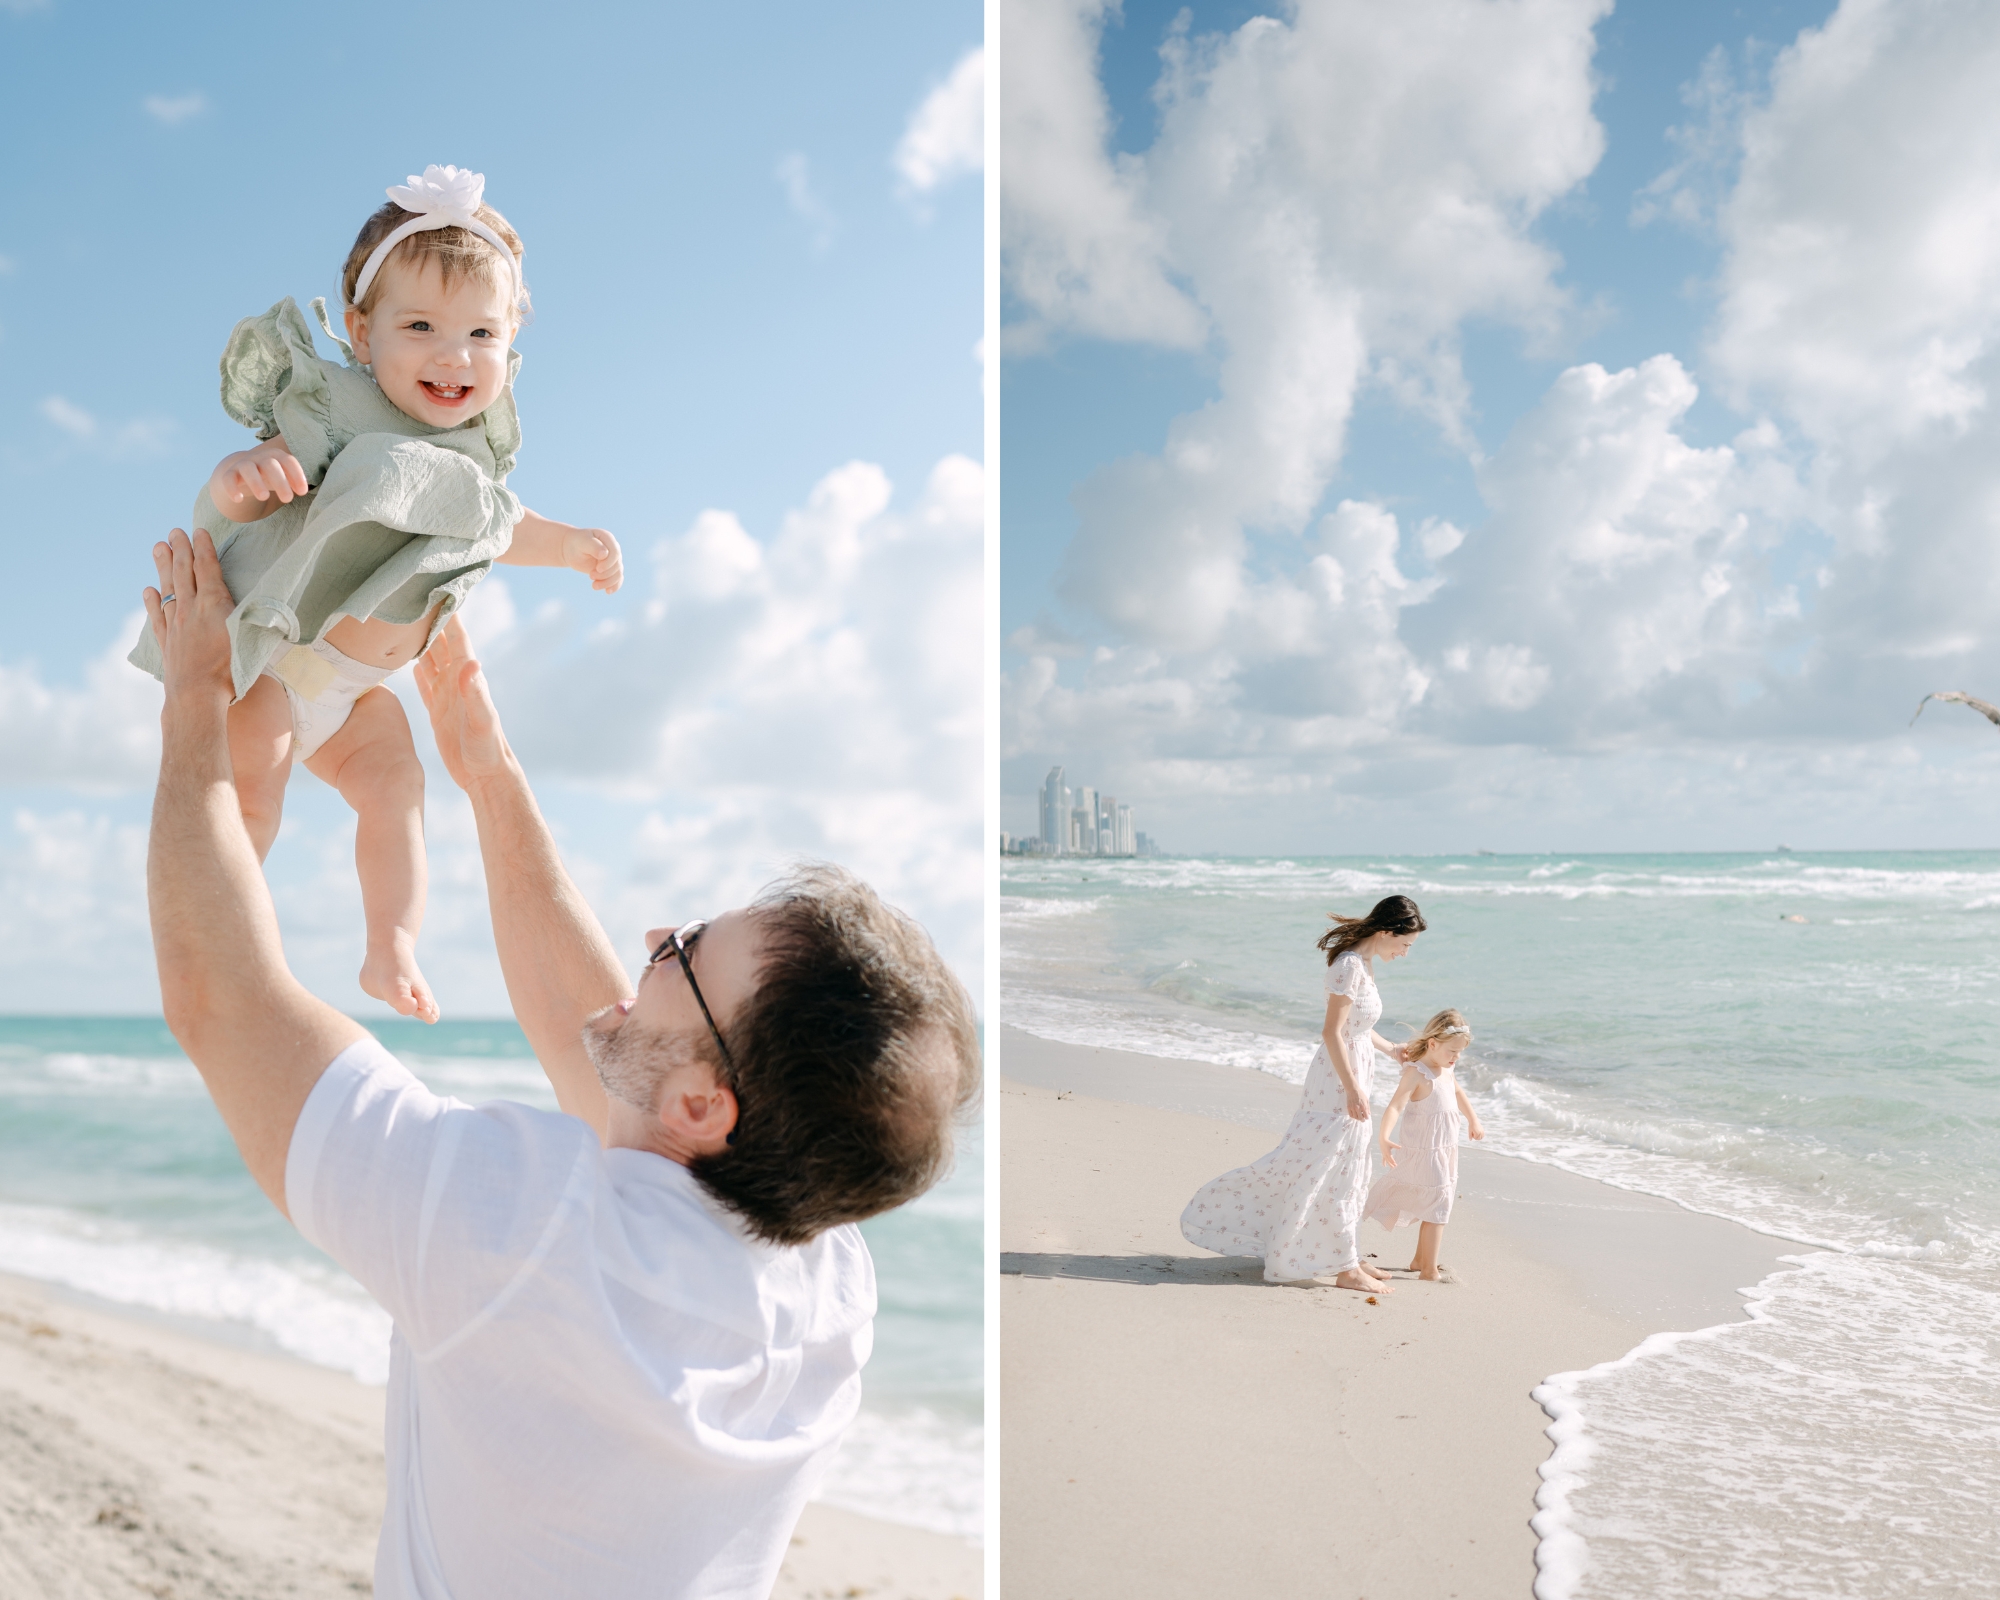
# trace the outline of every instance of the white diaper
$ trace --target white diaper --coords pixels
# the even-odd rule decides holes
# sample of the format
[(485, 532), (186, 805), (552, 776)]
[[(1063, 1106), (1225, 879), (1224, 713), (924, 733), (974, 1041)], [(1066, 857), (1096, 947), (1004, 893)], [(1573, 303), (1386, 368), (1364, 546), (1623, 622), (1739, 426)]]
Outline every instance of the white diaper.
[(380, 668), (356, 662), (323, 640), (309, 645), (295, 646), (278, 656), (266, 670), (285, 687), (291, 711), (294, 736), (292, 755), (295, 761), (307, 761), (345, 724), (359, 695), (384, 681), (395, 668)]

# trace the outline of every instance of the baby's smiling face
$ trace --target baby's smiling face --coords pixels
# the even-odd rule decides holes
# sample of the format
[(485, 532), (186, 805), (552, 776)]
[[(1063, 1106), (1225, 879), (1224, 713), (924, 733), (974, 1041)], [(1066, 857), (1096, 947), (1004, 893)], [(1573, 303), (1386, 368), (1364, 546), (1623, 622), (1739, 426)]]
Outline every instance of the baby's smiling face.
[(350, 309), (345, 317), (357, 359), (371, 367), (377, 383), (395, 406), (414, 419), (440, 428), (461, 424), (481, 414), (498, 399), (506, 383), (509, 345), (516, 326), (509, 302), (510, 284), (490, 285), (471, 275), (458, 275), (447, 288), (436, 261), (425, 259), (414, 268), (392, 259), (379, 270), (372, 309), (365, 315)]

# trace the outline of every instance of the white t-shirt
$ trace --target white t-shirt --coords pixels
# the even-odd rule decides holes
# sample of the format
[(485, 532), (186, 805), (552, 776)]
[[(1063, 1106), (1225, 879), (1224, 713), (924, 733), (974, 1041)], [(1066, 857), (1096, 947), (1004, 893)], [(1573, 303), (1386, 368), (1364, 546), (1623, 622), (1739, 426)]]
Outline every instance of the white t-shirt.
[(362, 1282), (395, 1319), (386, 1421), (388, 1496), (375, 1574), (377, 1600), (723, 1600), (766, 1600), (798, 1516), (857, 1406), (876, 1302), (872, 1263), (856, 1227), (836, 1227), (803, 1248), (760, 1244), (678, 1164), (638, 1150), (603, 1148), (581, 1120), (498, 1101), (476, 1109), (430, 1092), (373, 1038), (345, 1049), (319, 1080), (299, 1117), (286, 1162), (286, 1200), (296, 1227)]

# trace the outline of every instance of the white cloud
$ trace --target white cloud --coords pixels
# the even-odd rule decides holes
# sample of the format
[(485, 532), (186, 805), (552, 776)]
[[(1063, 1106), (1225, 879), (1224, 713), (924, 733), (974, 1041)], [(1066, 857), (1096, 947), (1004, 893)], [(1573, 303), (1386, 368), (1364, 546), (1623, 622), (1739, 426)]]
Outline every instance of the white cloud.
[(59, 396), (48, 396), (39, 403), (38, 409), (46, 419), (59, 428), (77, 438), (86, 439), (94, 437), (98, 430), (97, 420), (91, 413)]
[(25, 15), (50, 8), (52, 0), (0, 0), (0, 10), (16, 15)]
[(152, 782), (158, 763), (160, 693), (157, 683), (124, 660), (144, 624), (143, 610), (129, 614), (109, 645), (85, 665), (81, 687), (46, 685), (34, 665), (0, 665), (0, 749), (6, 752), (6, 772), (9, 785), (115, 791)]
[(206, 97), (200, 91), (178, 96), (150, 95), (141, 100), (143, 109), (157, 120), (169, 126), (175, 126), (206, 111), (209, 106)]
[(774, 176), (782, 187), (791, 210), (808, 226), (814, 252), (822, 253), (831, 246), (837, 226), (831, 211), (813, 187), (808, 159), (800, 152), (790, 152), (782, 157), (774, 170)]
[[(1052, 1), (1017, 8), (1034, 19), (1021, 75), (1045, 71), (1060, 88), (1009, 99), (1003, 223), (1013, 289), (1043, 326), (1165, 343), (1185, 342), (1193, 330), (1157, 313), (1122, 327), (1098, 302), (1136, 303), (1128, 280), (1144, 268), (1137, 304), (1203, 308), (1220, 358), (1218, 398), (1172, 423), (1164, 451), (1107, 465), (1076, 492), (1080, 524), (1064, 577), (1066, 592), (1130, 636), (1177, 651), (1215, 645), (1250, 599), (1247, 529), (1301, 529), (1338, 468), (1357, 392), (1371, 384), (1432, 417), (1448, 438), (1469, 447), (1457, 338), (1464, 320), (1480, 315), (1547, 332), (1566, 313), (1552, 255), (1528, 235), (1533, 219), (1592, 170), (1604, 141), (1590, 110), (1592, 31), (1605, 0), (1537, 0), (1502, 8), (1461, 0), (1427, 0), (1394, 8), (1300, 7), (1290, 22), (1258, 17), (1227, 37), (1167, 42), (1157, 139), (1143, 157), (1107, 158), (1105, 105), (1092, 68), (1100, 9)], [(1016, 164), (1016, 116), (1041, 142), (1029, 160)]]
[(1097, 43), (1108, 0), (1002, 0), (1003, 56), (1001, 203), (1003, 270), (1008, 289), (1028, 312), (1028, 320), (1009, 329), (1009, 342), (1022, 349), (1057, 331), (1194, 348), (1205, 338), (1205, 320), (1196, 305), (1170, 280), (1164, 264), (1165, 227), (1145, 212), (1139, 175), (1132, 162), (1115, 162), (1106, 150), (1111, 118), (1095, 69)]
[(981, 171), (984, 165), (984, 50), (972, 49), (958, 61), (945, 81), (930, 92), (912, 115), (891, 159), (907, 190), (918, 195), (930, 193), (958, 177)]
[(483, 583), (471, 618), (515, 746), (538, 783), (583, 787), (645, 813), (628, 862), (605, 859), (601, 908), (621, 939), (657, 922), (666, 904), (719, 906), (739, 899), (794, 855), (825, 854), (850, 866), (930, 926), (970, 982), (976, 976), (980, 918), (983, 479), (977, 463), (951, 456), (938, 464), (914, 504), (898, 509), (891, 483), (877, 466), (857, 461), (828, 474), (770, 536), (756, 538), (728, 511), (704, 511), (685, 532), (658, 540), (651, 554), (652, 593), (634, 615), (581, 637), (568, 609), (521, 619), (499, 577)]
[(106, 428), (94, 414), (58, 395), (51, 395), (38, 402), (37, 409), (48, 422), (75, 439), (98, 442), (102, 455), (114, 460), (132, 460), (156, 457), (166, 450), (175, 431), (173, 420), (161, 417), (140, 417)]
[[(1093, 660), (1063, 662), (1030, 630), (1004, 692), (1010, 789), (1026, 788), (1050, 759), (1084, 760), (1119, 794), (1151, 795), (1158, 826), (1209, 830), (1182, 845), (1222, 845), (1246, 802), (1296, 825), (1297, 849), (1349, 816), (1409, 849), (1480, 816), (1506, 832), (1463, 844), (1740, 845), (1783, 820), (1792, 844), (1957, 843), (1999, 761), (1984, 723), (1908, 731), (1908, 709), (1932, 687), (2000, 692), (2000, 563), (1992, 555), (2000, 498), (2000, 133), (1987, 108), (2000, 68), (2000, 11), (1964, 0), (1917, 6), (1851, 0), (1775, 58), (1766, 92), (1737, 82), (1715, 56), (1691, 88), (1679, 162), (1640, 201), (1715, 238), (1723, 253), (1702, 367), (1744, 423), (1726, 446), (1688, 438), (1696, 385), (1685, 363), (1666, 353), (1617, 372), (1587, 363), (1566, 371), (1488, 460), (1472, 454), (1485, 516), (1406, 528), (1384, 507), (1350, 503), (1295, 536), (1325, 482), (1356, 388), (1378, 383), (1453, 425), (1456, 329), (1467, 315), (1560, 316), (1560, 299), (1520, 228), (1591, 155), (1586, 8), (1541, 13), (1543, 127), (1502, 138), (1512, 85), (1537, 81), (1497, 35), (1459, 51), (1497, 81), (1460, 86), (1446, 112), (1400, 28), (1430, 7), (1379, 9), (1345, 54), (1313, 55), (1306, 36), (1364, 16), (1357, 7), (1312, 8), (1170, 56), (1159, 141), (1124, 173), (1152, 216), (1179, 218), (1157, 257), (1195, 289), (1225, 354), (1218, 400), (1174, 424), (1163, 453), (1108, 465), (1081, 487), (1068, 590), (1129, 641)], [(1491, 228), (1490, 251), (1422, 232), (1431, 213)], [(1385, 273), (1404, 279), (1429, 307), (1405, 313)], [(1481, 8), (1490, 28), (1527, 9)]]

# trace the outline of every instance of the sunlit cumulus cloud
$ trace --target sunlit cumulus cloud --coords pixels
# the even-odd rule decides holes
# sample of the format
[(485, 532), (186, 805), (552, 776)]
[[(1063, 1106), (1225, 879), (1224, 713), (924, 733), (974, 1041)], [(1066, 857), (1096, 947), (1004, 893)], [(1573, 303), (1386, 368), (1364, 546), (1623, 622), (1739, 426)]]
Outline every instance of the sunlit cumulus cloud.
[[(976, 993), (981, 915), (982, 468), (953, 455), (902, 496), (878, 466), (856, 461), (827, 474), (777, 528), (752, 531), (726, 510), (705, 511), (686, 529), (630, 550), (629, 582), (648, 591), (624, 620), (588, 629), (561, 604), (522, 616), (501, 574), (482, 583), (467, 614), (509, 730), (580, 885), (628, 958), (648, 926), (736, 906), (798, 856), (838, 860), (924, 923)], [(144, 797), (157, 771), (159, 686), (123, 661), (141, 621), (136, 613), (74, 687), (49, 686), (32, 667), (0, 667), (0, 743), (14, 787), (77, 796), (20, 806), (0, 829), (0, 887), (15, 908), (0, 955), (0, 1007), (91, 1007), (102, 993), (150, 994), (152, 963), (143, 907)], [(300, 775), (269, 867), (289, 956), (302, 979), (336, 1003), (372, 1015), (354, 983), (363, 948), (351, 819), (324, 788)], [(482, 1016), (506, 1009), (485, 911), (484, 877), (466, 800), (433, 764), (426, 813), (431, 896), (419, 958), (451, 1013)], [(393, 680), (427, 749), (423, 713), (405, 673)], [(83, 805), (91, 790), (123, 795)]]
[[(2000, 686), (1990, 619), (2000, 611), (2000, 433), (1991, 412), (2000, 366), (2000, 136), (1986, 107), (2000, 70), (2000, 11), (1968, 1), (1914, 7), (1853, 0), (1766, 63), (1769, 85), (1746, 86), (1722, 56), (1690, 87), (1680, 162), (1636, 197), (1636, 225), (1693, 227), (1721, 248), (1716, 311), (1703, 346), (1613, 370), (1585, 361), (1566, 370), (1489, 457), (1470, 439), (1458, 340), (1468, 318), (1509, 320), (1533, 339), (1574, 322), (1552, 255), (1531, 236), (1534, 218), (1591, 174), (1603, 145), (1591, 108), (1594, 4), (1305, 6), (1218, 38), (1167, 42), (1156, 142), (1139, 156), (1110, 157), (1093, 57), (1102, 8), (1088, 0), (1017, 6), (1064, 88), (1022, 108), (1045, 142), (1044, 166), (1006, 172), (1007, 241), (1023, 345), (1081, 335), (1210, 350), (1219, 366), (1216, 398), (1171, 424), (1161, 450), (1102, 466), (1075, 491), (1079, 523), (1060, 591), (1110, 625), (1115, 640), (1082, 662), (1045, 623), (1019, 632), (1004, 695), (1004, 749), (1026, 761), (1091, 751), (1118, 792), (1217, 796), (1397, 793), (1436, 801), (1470, 759), (1493, 805), (1668, 805), (1673, 785), (1749, 815), (1751, 795), (1794, 801), (1867, 739), (1873, 772), (1842, 790), (1888, 817), (1920, 748), (1900, 730), (1927, 688)], [(1323, 509), (1357, 402), (1407, 407), (1471, 458), (1485, 514), (1461, 528), (1356, 500)], [(1740, 420), (1728, 443), (1696, 446), (1685, 437), (1698, 371)], [(1100, 303), (1121, 282), (1136, 285), (1125, 323)], [(1923, 750), (1964, 749), (1972, 730), (1938, 729)]]
[(918, 106), (894, 152), (892, 162), (908, 192), (925, 195), (956, 179), (984, 169), (984, 51), (974, 48), (961, 58), (944, 82), (931, 91)]
[[(1055, 201), (1021, 204), (1012, 289), (1043, 323), (1118, 334), (1097, 303), (1128, 291), (1094, 282), (1100, 253), (1117, 279), (1146, 273), (1171, 295), (1150, 326), (1121, 335), (1175, 343), (1205, 323), (1220, 364), (1218, 398), (1173, 424), (1163, 452), (1105, 466), (1076, 495), (1081, 525), (1070, 555), (1066, 592), (1133, 636), (1173, 648), (1216, 645), (1253, 597), (1245, 570), (1247, 527), (1301, 528), (1338, 467), (1357, 392), (1370, 385), (1427, 414), (1459, 438), (1467, 397), (1458, 355), (1459, 326), (1475, 314), (1551, 330), (1565, 312), (1551, 254), (1527, 234), (1534, 217), (1592, 170), (1603, 144), (1591, 110), (1591, 31), (1603, 0), (1548, 0), (1503, 8), (1462, 0), (1394, 7), (1307, 6), (1290, 22), (1260, 18), (1222, 39), (1170, 39), (1159, 91), (1160, 134), (1144, 156), (1108, 162), (1103, 147), (1106, 110), (1089, 61), (1095, 5), (1035, 7), (1073, 58), (1039, 108), (1047, 159), (1019, 177), (1023, 188), (1047, 181)], [(1076, 143), (1076, 160), (1118, 204), (1094, 205), (1060, 171), (1063, 145)]]

